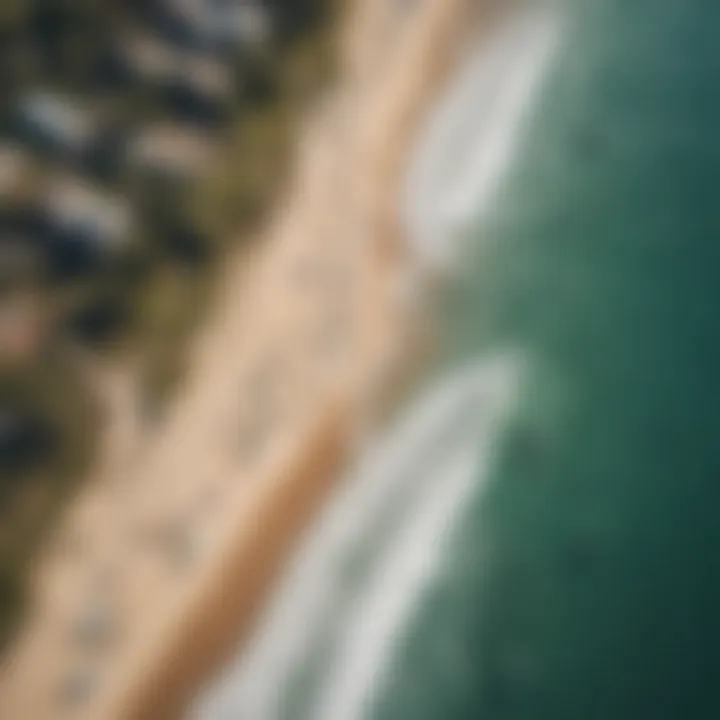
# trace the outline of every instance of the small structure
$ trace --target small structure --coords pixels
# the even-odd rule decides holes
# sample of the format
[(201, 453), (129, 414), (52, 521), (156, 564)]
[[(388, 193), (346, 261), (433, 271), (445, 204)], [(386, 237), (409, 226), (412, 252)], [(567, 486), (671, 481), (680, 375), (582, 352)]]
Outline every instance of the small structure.
[(178, 72), (180, 80), (196, 93), (219, 102), (228, 102), (232, 100), (233, 94), (233, 86), (231, 74), (227, 66), (222, 62), (210, 56), (199, 54), (181, 53), (178, 60)]
[(128, 161), (133, 169), (154, 178), (184, 181), (195, 179), (205, 171), (212, 157), (212, 145), (206, 134), (180, 125), (168, 123), (147, 127), (131, 141), (128, 151)]
[(177, 50), (171, 45), (153, 37), (142, 35), (134, 35), (121, 42), (117, 51), (118, 61), (124, 71), (133, 81), (155, 85), (169, 82), (177, 71)]
[(36, 150), (45, 153), (59, 155), (64, 158), (74, 158), (81, 154), (91, 141), (94, 131), (94, 123), (89, 113), (81, 108), (65, 97), (52, 93), (40, 91), (31, 93), (20, 100), (13, 118), (12, 124), (17, 137), (31, 145)]
[(125, 248), (129, 240), (132, 220), (128, 204), (119, 198), (105, 195), (71, 179), (65, 179), (51, 185), (41, 205), (53, 270), (62, 275), (75, 275), (83, 273), (98, 263), (112, 258)]
[(127, 39), (120, 47), (121, 63), (130, 80), (138, 86), (153, 89), (170, 107), (171, 112), (182, 118), (203, 123), (218, 120), (235, 99), (235, 84), (229, 67), (220, 59), (205, 51), (186, 44), (174, 45), (157, 38), (137, 35)]
[(173, 41), (190, 48), (218, 52), (233, 51), (237, 46), (256, 45), (264, 42), (271, 36), (272, 26), (271, 17), (266, 7), (256, 0), (162, 0), (159, 4), (159, 10), (156, 14), (156, 25), (158, 30), (171, 37)]
[(44, 207), (51, 221), (60, 234), (79, 238), (104, 249), (115, 249), (122, 246), (127, 238), (130, 225), (130, 213), (126, 203), (115, 197), (109, 197), (93, 190), (79, 182), (65, 181), (55, 183), (48, 193)]
[(178, 117), (200, 124), (214, 125), (225, 117), (235, 97), (233, 81), (227, 66), (220, 61), (205, 54), (182, 52), (178, 54), (176, 71), (161, 90), (173, 114)]

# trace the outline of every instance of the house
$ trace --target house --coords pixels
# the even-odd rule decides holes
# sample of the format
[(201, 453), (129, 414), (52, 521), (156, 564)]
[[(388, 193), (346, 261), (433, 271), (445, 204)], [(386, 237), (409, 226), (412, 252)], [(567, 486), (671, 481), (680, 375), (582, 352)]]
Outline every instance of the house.
[(221, 53), (235, 50), (240, 46), (256, 45), (264, 42), (270, 37), (272, 30), (272, 19), (266, 7), (256, 0), (160, 0), (157, 4), (154, 20), (155, 28), (173, 42), (190, 49)]
[(79, 106), (66, 97), (45, 91), (31, 92), (20, 100), (12, 116), (11, 125), (15, 137), (31, 146), (36, 151), (68, 160), (77, 159), (85, 150), (92, 140), (95, 128), (93, 120), (89, 112)]
[(40, 202), (40, 211), (44, 220), (45, 237), (50, 253), (54, 272), (63, 276), (75, 276), (87, 272), (98, 264), (112, 259), (124, 250), (130, 239), (132, 219), (128, 202), (114, 196), (109, 196), (71, 178), (65, 177), (50, 184)]
[(129, 78), (134, 82), (155, 85), (170, 82), (177, 70), (177, 51), (173, 46), (149, 35), (142, 35), (136, 34), (120, 41), (117, 51), (118, 61)]
[(130, 143), (128, 149), (128, 163), (135, 170), (147, 177), (185, 182), (196, 179), (204, 173), (212, 160), (213, 150), (212, 144), (206, 133), (192, 128), (170, 123), (164, 123), (150, 126), (140, 131)]
[(184, 51), (178, 53), (174, 73), (162, 87), (164, 97), (174, 117), (199, 124), (212, 126), (225, 119), (235, 98), (235, 88), (231, 74), (227, 66), (221, 60), (205, 54)]
[(157, 93), (159, 100), (169, 106), (170, 113), (175, 117), (204, 124), (221, 120), (235, 98), (235, 81), (229, 67), (219, 58), (209, 53), (190, 48), (185, 44), (177, 45), (151, 36), (135, 35), (124, 40), (119, 48), (124, 69), (130, 81), (138, 89)]

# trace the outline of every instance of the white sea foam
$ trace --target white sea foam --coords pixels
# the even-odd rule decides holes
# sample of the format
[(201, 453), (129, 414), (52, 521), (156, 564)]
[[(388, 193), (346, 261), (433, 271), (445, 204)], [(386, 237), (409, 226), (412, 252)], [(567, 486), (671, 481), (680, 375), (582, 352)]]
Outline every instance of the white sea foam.
[[(337, 672), (323, 671), (325, 693), (310, 718), (356, 717), (347, 713), (373, 687), (380, 654), (385, 654), (399, 624), (434, 564), (432, 552), (439, 553), (438, 537), (451, 523), (452, 515), (475, 477), (479, 464), (488, 458), (494, 434), (488, 430), (505, 412), (517, 366), (510, 358), (504, 358), (461, 370), (421, 397), (401, 420), (373, 448), (342, 486), (299, 554), (247, 653), (229, 670), (216, 689), (198, 705), (194, 718), (221, 720), (240, 717), (255, 720), (282, 718), (286, 687), (328, 630), (338, 629), (330, 644), (335, 648), (328, 663)], [(358, 548), (375, 543), (388, 517), (394, 527), (379, 544), (369, 575), (360, 579), (360, 591), (348, 600), (346, 571)], [(344, 708), (342, 715), (334, 714), (338, 704)]]
[(359, 720), (365, 716), (393, 662), (394, 652), (433, 578), (438, 571), (446, 542), (468, 495), (479, 490), (481, 482), (487, 479), (500, 427), (508, 412), (517, 374), (511, 362), (497, 365), (480, 365), (440, 386), (441, 396), (429, 395), (430, 408), (438, 399), (452, 401), (453, 416), (438, 418), (431, 437), (416, 436), (408, 447), (404, 472), (384, 477), (390, 485), (404, 476), (412, 478), (413, 495), (398, 517), (398, 524), (350, 613), (345, 616), (341, 635), (327, 669), (321, 696), (309, 716), (321, 720)]
[(403, 206), (405, 221), (411, 243), (423, 265), (446, 269), (457, 256), (459, 231), (481, 218), (491, 205), (513, 160), (527, 118), (558, 44), (562, 24), (557, 9), (544, 4), (533, 10), (506, 20), (494, 37), (483, 43), (469, 57), (447, 92), (437, 111), (431, 116), (410, 169)]

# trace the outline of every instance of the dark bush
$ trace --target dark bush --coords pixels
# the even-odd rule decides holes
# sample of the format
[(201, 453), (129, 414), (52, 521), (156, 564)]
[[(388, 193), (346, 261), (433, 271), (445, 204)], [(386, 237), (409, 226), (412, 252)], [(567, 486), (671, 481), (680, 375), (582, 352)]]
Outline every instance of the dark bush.
[(163, 240), (167, 254), (172, 258), (183, 264), (193, 266), (202, 266), (212, 258), (212, 250), (209, 239), (200, 233), (188, 227), (177, 226), (166, 230)]
[(72, 314), (69, 322), (71, 333), (84, 344), (95, 346), (105, 345), (113, 341), (128, 325), (130, 321), (130, 313), (127, 301), (119, 294), (114, 295), (108, 292), (94, 298), (85, 305)]
[(50, 456), (54, 446), (54, 434), (47, 421), (31, 410), (24, 408), (10, 406), (0, 408), (0, 497), (6, 493), (16, 476), (38, 466)]

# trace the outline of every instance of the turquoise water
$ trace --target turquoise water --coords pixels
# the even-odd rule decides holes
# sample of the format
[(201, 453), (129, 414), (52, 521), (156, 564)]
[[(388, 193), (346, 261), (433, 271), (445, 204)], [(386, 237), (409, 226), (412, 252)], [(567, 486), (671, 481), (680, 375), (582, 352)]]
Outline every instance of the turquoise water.
[(551, 75), (517, 163), (490, 215), (473, 233), (467, 274), (446, 308), (447, 368), (500, 347), (519, 348), (529, 361), (520, 406), (503, 438), (488, 490), (469, 504), (443, 563), (442, 577), (425, 597), (372, 716), (378, 720), (468, 719), (599, 720), (720, 717), (717, 650), (720, 633), (720, 427), (718, 372), (720, 365), (720, 54), (720, 3), (709, 0), (588, 0), (573, 4), (563, 57)]

